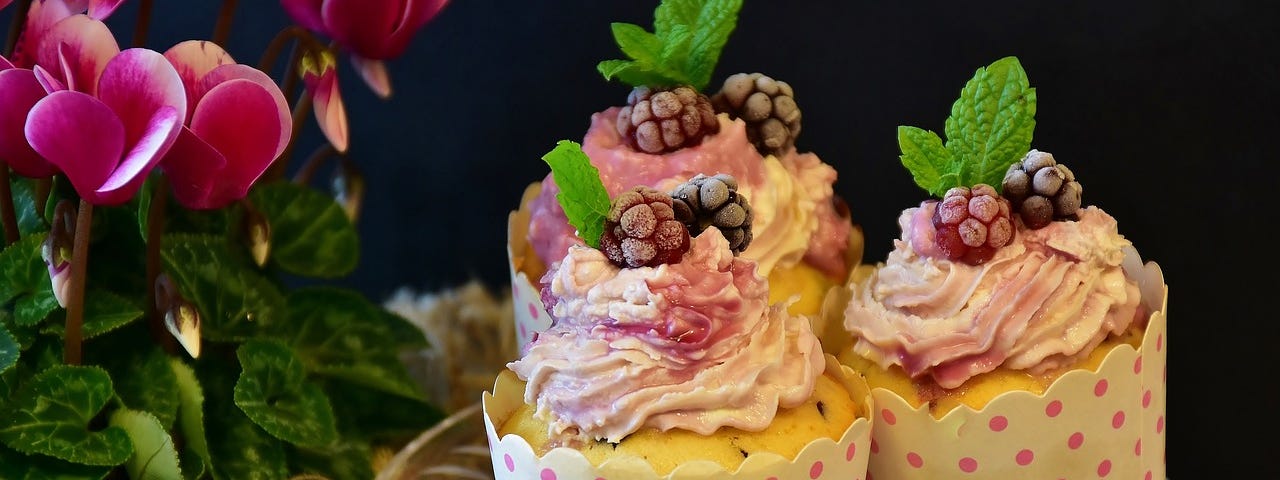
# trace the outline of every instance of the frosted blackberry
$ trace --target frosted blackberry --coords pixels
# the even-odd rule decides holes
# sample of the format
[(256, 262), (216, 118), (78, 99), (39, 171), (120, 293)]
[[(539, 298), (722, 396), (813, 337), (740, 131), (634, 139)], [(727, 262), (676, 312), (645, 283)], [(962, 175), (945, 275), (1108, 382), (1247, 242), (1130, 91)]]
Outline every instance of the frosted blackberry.
[(1032, 149), (1028, 152), (1021, 161), (1010, 166), (1006, 173), (1002, 184), (1004, 197), (1010, 201), (1014, 212), (1019, 214), (1023, 223), (1030, 229), (1040, 229), (1055, 220), (1073, 221), (1077, 219), (1081, 203), (1082, 188), (1075, 178), (1073, 173), (1065, 165), (1057, 163), (1052, 154)]
[(620, 267), (631, 268), (646, 266), (654, 267), (666, 263), (678, 263), (689, 247), (690, 239), (688, 231), (684, 224), (675, 218), (672, 198), (665, 193), (648, 187), (638, 186), (621, 194), (615, 198), (606, 217), (605, 228), (600, 240), (600, 248), (611, 261)]
[(948, 190), (941, 201), (937, 203), (932, 220), (936, 232), (935, 243), (939, 250), (949, 259), (973, 265), (980, 265), (991, 259), (997, 250), (1011, 242), (1014, 235), (1010, 203), (999, 195), (992, 186), (979, 184), (972, 188), (958, 187)]
[(760, 73), (739, 73), (727, 77), (721, 90), (711, 97), (711, 101), (717, 112), (727, 113), (732, 118), (741, 118), (747, 125), (748, 138), (762, 155), (780, 155), (793, 147), (801, 127), (801, 112), (796, 103), (792, 86)]
[(652, 154), (664, 153), (700, 144), (706, 136), (719, 131), (719, 125), (709, 99), (689, 86), (679, 86), (668, 88), (653, 88), (641, 86), (633, 89), (628, 98), (628, 104), (619, 111), (616, 124), (617, 130), (633, 149)]
[(711, 176), (699, 174), (674, 188), (671, 195), (676, 218), (684, 224), (692, 235), (697, 235), (708, 227), (715, 227), (722, 232), (734, 254), (740, 254), (748, 247), (752, 239), (751, 226), (753, 215), (746, 198), (738, 193), (738, 184), (735, 178), (726, 174)]

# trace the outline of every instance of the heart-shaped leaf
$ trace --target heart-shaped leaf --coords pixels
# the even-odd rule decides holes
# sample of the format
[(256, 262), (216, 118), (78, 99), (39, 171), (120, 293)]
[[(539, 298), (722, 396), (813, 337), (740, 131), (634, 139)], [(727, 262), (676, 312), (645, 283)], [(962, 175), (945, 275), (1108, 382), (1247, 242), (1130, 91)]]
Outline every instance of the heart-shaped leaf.
[(33, 326), (45, 320), (52, 313), (60, 307), (50, 285), (39, 286), (31, 293), (19, 296), (14, 303), (14, 315), (16, 323), (21, 326)]
[[(129, 324), (142, 317), (143, 311), (135, 304), (126, 298), (111, 292), (95, 288), (88, 290), (85, 294), (85, 307), (82, 329), (82, 338), (88, 340)], [(60, 322), (51, 322), (43, 328), (41, 332), (61, 336), (66, 326)]]
[(182, 474), (178, 462), (178, 458), (172, 438), (156, 417), (147, 412), (128, 409), (119, 409), (112, 413), (109, 424), (124, 429), (134, 446), (134, 451), (124, 465), (131, 479), (140, 480), (165, 480), (181, 478)]
[(100, 480), (106, 477), (112, 468), (104, 466), (90, 466), (77, 464), (41, 455), (25, 455), (0, 445), (0, 478), (8, 480)]
[[(205, 431), (203, 415), (204, 401), (204, 395), (203, 390), (191, 367), (178, 358), (169, 358), (169, 366), (177, 384), (179, 401), (178, 412), (178, 427), (185, 441), (188, 451), (193, 452), (199, 459), (203, 465), (211, 465), (211, 459)], [(183, 469), (188, 475), (192, 475), (192, 468)], [(190, 461), (184, 461), (184, 464), (190, 465)]]
[(215, 480), (283, 480), (289, 476), (285, 451), (285, 443), (265, 432), (246, 416), (232, 401), (234, 388), (236, 364), (215, 357), (207, 357), (194, 364), (205, 396), (204, 414), (211, 420), (206, 426), (207, 444), (213, 462), (206, 466)]
[(48, 226), (40, 215), (36, 205), (37, 201), (36, 186), (37, 180), (16, 176), (11, 176), (11, 190), (19, 231), (23, 236), (48, 230)]
[(328, 399), (318, 385), (306, 380), (301, 360), (288, 346), (273, 341), (249, 340), (236, 351), (242, 370), (234, 390), (234, 402), (252, 420), (273, 436), (297, 445), (322, 446), (331, 443), (337, 436), (335, 419)]
[(401, 342), (394, 334), (404, 334), (404, 329), (393, 327), (394, 318), (387, 315), (357, 292), (333, 287), (309, 287), (296, 290), (288, 296), (289, 310), (288, 333), (291, 343), (310, 371), (322, 375), (340, 378), (354, 383), (411, 398), (421, 398), (421, 394), (398, 356), (398, 351), (390, 347)]
[(105, 367), (114, 380), (115, 391), (125, 406), (136, 411), (144, 411), (153, 415), (166, 431), (175, 422), (179, 406), (179, 394), (178, 381), (170, 364), (169, 357), (160, 348), (153, 346), (131, 349), (115, 348), (94, 359), (99, 364)]
[(184, 480), (198, 480), (204, 478), (207, 471), (206, 462), (201, 456), (190, 448), (186, 448), (180, 455), (180, 464), (182, 468)]
[(271, 235), (271, 259), (285, 271), (305, 276), (327, 278), (339, 277), (352, 271), (358, 263), (359, 251), (359, 240), (356, 229), (339, 204), (332, 198), (312, 188), (285, 182), (258, 185), (250, 192), (249, 199), (269, 220)]
[(23, 453), (38, 453), (85, 465), (114, 466), (125, 462), (133, 451), (131, 442), (125, 432), (117, 427), (108, 427), (100, 431), (91, 431), (88, 424), (102, 409), (113, 395), (112, 382), (106, 371), (96, 367), (59, 365), (41, 372), (19, 389), (0, 414), (0, 442)]
[(54, 298), (48, 272), (40, 253), (42, 244), (46, 235), (42, 233), (34, 233), (25, 236), (0, 252), (0, 306), (13, 300), (15, 322), (19, 325), (30, 325), (40, 322), (58, 306)]
[[(435, 425), (446, 416), (442, 410), (424, 400), (407, 398), (378, 391), (340, 380), (329, 379), (324, 382), (323, 388), (329, 397), (339, 424), (339, 429), (345, 438), (381, 439), (396, 438), (410, 438)], [(368, 408), (376, 404), (379, 408)]]
[(277, 322), (284, 313), (284, 298), (275, 285), (268, 279), (231, 254), (224, 238), (210, 235), (175, 234), (165, 237), (162, 253), (166, 268), (182, 295), (196, 305), (201, 315), (201, 336), (210, 341), (242, 341), (254, 337)]
[(15, 338), (5, 327), (2, 322), (0, 325), (0, 373), (4, 373), (16, 364), (20, 354), (20, 346)]

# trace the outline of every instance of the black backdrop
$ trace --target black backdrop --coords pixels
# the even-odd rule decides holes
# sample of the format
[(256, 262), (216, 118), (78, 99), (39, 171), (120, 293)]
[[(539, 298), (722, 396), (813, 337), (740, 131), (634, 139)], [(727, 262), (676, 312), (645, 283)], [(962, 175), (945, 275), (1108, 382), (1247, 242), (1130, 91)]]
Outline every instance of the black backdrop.
[[(1280, 123), (1280, 19), (1268, 2), (1164, 0), (990, 1), (986, 2), (748, 1), (713, 78), (712, 90), (727, 74), (757, 70), (793, 84), (805, 118), (799, 148), (817, 153), (841, 172), (835, 190), (847, 199), (868, 240), (867, 261), (883, 259), (896, 233), (895, 214), (924, 198), (898, 161), (895, 127), (903, 123), (940, 131), (952, 101), (975, 69), (1005, 55), (1018, 55), (1039, 93), (1038, 122), (1033, 147), (1052, 152), (1083, 180), (1085, 202), (1107, 209), (1146, 258), (1161, 262), (1173, 294), (1168, 457), (1170, 478), (1275, 478), (1278, 464), (1272, 407), (1277, 405), (1275, 340), (1280, 316), (1265, 296), (1274, 295), (1276, 246), (1274, 197), (1280, 184), (1272, 140)], [(341, 282), (380, 300), (402, 285), (422, 291), (447, 288), (476, 277), (499, 289), (506, 285), (505, 222), (523, 187), (549, 171), (539, 158), (560, 139), (581, 140), (592, 112), (625, 102), (628, 87), (604, 81), (593, 68), (598, 60), (619, 57), (608, 30), (612, 20), (650, 25), (655, 2), (457, 0), (418, 35), (406, 55), (390, 64), (395, 96), (386, 103), (373, 96), (344, 63), (341, 81), (351, 121), (351, 157), (364, 169), (371, 187), (360, 223), (363, 253), (358, 270)], [(147, 46), (160, 51), (182, 39), (209, 38), (220, 1), (158, 0)], [(271, 37), (289, 22), (274, 1), (240, 1), (228, 49), (240, 62), (254, 64)], [(127, 47), (138, 5), (131, 0), (108, 22)], [(297, 150), (303, 156), (322, 141), (310, 118)], [(0, 19), (7, 26), (12, 7)]]

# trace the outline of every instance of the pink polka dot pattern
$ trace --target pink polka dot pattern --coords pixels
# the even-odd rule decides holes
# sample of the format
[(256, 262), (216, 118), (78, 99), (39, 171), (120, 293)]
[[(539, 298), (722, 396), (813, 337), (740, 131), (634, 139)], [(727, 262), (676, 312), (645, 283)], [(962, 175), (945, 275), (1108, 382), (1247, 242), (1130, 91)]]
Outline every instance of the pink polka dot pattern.
[(856, 446), (856, 442), (850, 444), (846, 450), (846, 461), (853, 461), (855, 457), (857, 449)]
[(1142, 406), (1144, 409), (1149, 407), (1151, 403), (1152, 396), (1152, 392), (1150, 390), (1146, 390), (1143, 395), (1142, 400)]
[(1084, 435), (1080, 432), (1074, 432), (1068, 439), (1067, 447), (1073, 450), (1080, 448), (1084, 441)]
[(1164, 417), (1162, 414), (1160, 417), (1159, 415), (1156, 425), (1156, 432), (1159, 433), (1163, 433), (1164, 427)]
[(871, 442), (871, 446), (870, 447), (872, 454), (878, 454), (879, 452), (879, 446), (876, 440), (873, 439)]
[(1099, 478), (1104, 478), (1108, 476), (1111, 472), (1112, 464), (1110, 460), (1104, 460), (1097, 466), (1097, 474)]
[(1140, 437), (1135, 444), (1134, 451), (1135, 456), (1141, 456), (1142, 445), (1142, 441)]
[(920, 455), (915, 452), (909, 452), (906, 457), (907, 463), (914, 468), (921, 468), (923, 465), (923, 460)]
[(1123, 411), (1117, 411), (1112, 418), (1111, 424), (1113, 428), (1117, 430), (1124, 426), (1125, 420), (1125, 415)]
[(999, 415), (992, 417), (988, 424), (989, 428), (994, 432), (1000, 432), (1006, 429), (1008, 425), (1008, 419), (1004, 416)]
[(557, 478), (556, 473), (552, 469), (548, 468), (543, 468), (540, 475), (541, 480), (556, 480)]
[(1053, 418), (1058, 416), (1062, 412), (1063, 406), (1062, 402), (1058, 400), (1053, 400), (1047, 405), (1045, 409), (1045, 413), (1048, 417)]
[(1151, 471), (1147, 471), (1144, 476), (1144, 480), (1152, 480), (1153, 478), (1153, 474)]
[(891, 426), (896, 424), (896, 417), (893, 412), (888, 409), (884, 409), (881, 411), (881, 415), (886, 424), (891, 425)]
[(959, 469), (963, 472), (968, 473), (974, 473), (978, 468), (978, 464), (976, 460), (970, 457), (964, 457), (959, 460), (958, 465)]
[(527, 304), (527, 309), (531, 318), (537, 318), (539, 315), (539, 310), (538, 306), (531, 302)]
[(1156, 344), (1156, 351), (1159, 352), (1163, 349), (1163, 334), (1162, 334), (1158, 336)]
[(822, 461), (816, 461), (811, 465), (809, 473), (809, 478), (815, 480), (819, 478), (822, 474), (824, 467)]
[(1015, 457), (1015, 462), (1020, 466), (1026, 466), (1030, 464), (1034, 461), (1034, 452), (1028, 449), (1023, 449), (1019, 451)]
[(506, 467), (509, 472), (514, 472), (515, 468), (514, 462), (510, 454), (504, 454), (503, 456)]
[(1140, 374), (1142, 369), (1142, 357), (1137, 357), (1137, 358), (1134, 363), (1134, 367), (1133, 370), (1134, 374)]
[(1106, 394), (1108, 387), (1108, 383), (1106, 379), (1099, 379), (1095, 385), (1094, 390), (1094, 395), (1098, 397), (1102, 397)]

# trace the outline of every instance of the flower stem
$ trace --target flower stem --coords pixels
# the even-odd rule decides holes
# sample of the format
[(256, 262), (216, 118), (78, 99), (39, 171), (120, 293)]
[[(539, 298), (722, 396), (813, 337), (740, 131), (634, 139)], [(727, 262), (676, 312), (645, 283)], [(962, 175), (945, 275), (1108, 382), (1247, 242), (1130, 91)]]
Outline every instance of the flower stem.
[(297, 25), (291, 25), (278, 32), (265, 49), (259, 63), (259, 71), (270, 72), (277, 59), (291, 40), (295, 40), (308, 50), (318, 50), (326, 48), (320, 41), (313, 36), (311, 32)]
[(149, 314), (149, 325), (153, 340), (172, 356), (177, 352), (175, 339), (167, 332), (163, 317), (165, 312), (160, 311), (156, 305), (156, 280), (161, 270), (161, 247), (165, 225), (167, 204), (169, 193), (169, 183), (166, 175), (155, 176), (152, 198), (147, 210), (146, 255), (146, 299), (144, 304)]
[(32, 0), (20, 0), (15, 6), (16, 10), (14, 12), (9, 30), (8, 35), (3, 54), (7, 58), (11, 58), (22, 30), (25, 26), (28, 13)]
[(52, 190), (53, 176), (36, 179), (35, 194), (34, 198), (36, 210), (40, 218), (45, 217), (47, 203)]
[(306, 116), (310, 114), (312, 110), (312, 101), (311, 96), (304, 92), (296, 103), (293, 112), (292, 121), (293, 127), (289, 141), (282, 153), (269, 168), (265, 176), (267, 180), (277, 180), (281, 178), (286, 174), (288, 162), (296, 143), (298, 137), (301, 130), (300, 126), (305, 120)]
[(141, 0), (140, 2), (137, 20), (134, 31), (132, 43), (134, 47), (140, 47), (145, 46), (147, 39), (152, 8), (154, 0)]
[(228, 39), (234, 14), (238, 1), (236, 0), (223, 0), (219, 15), (212, 38), (214, 43), (225, 48), (227, 39)]
[(85, 289), (89, 252), (90, 229), (92, 225), (93, 205), (81, 198), (76, 220), (76, 228), (74, 237), (67, 300), (64, 345), (64, 363), (77, 366), (81, 360), (82, 329), (83, 323)]
[(18, 228), (14, 203), (10, 181), (10, 174), (9, 167), (4, 162), (0, 161), (0, 220), (2, 220), (5, 237), (5, 246), (11, 245), (18, 240), (20, 236)]
[(300, 166), (293, 179), (294, 184), (306, 185), (310, 183), (315, 173), (322, 164), (337, 153), (336, 149), (330, 143), (325, 142), (312, 153), (304, 163)]

